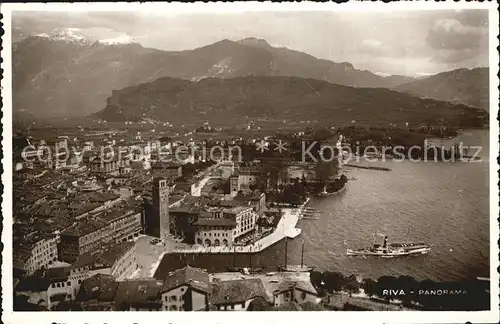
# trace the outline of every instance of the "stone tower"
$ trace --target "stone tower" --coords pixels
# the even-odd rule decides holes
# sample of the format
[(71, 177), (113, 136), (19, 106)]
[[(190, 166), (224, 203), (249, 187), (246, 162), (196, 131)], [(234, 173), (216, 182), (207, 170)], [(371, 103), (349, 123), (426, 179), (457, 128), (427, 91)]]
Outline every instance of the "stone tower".
[(153, 186), (153, 204), (154, 216), (159, 220), (160, 234), (160, 238), (165, 242), (169, 234), (169, 197), (169, 189), (167, 180), (162, 178), (155, 178)]

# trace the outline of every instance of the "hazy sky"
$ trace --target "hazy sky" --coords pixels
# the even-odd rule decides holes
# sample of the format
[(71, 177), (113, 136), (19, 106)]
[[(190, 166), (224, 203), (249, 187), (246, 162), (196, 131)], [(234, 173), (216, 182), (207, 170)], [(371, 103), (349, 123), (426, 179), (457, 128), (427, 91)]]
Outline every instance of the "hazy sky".
[(96, 39), (131, 38), (144, 46), (167, 50), (185, 50), (207, 45), (223, 39), (237, 40), (248, 37), (255, 37), (267, 40), (270, 45), (288, 48), (305, 52), (317, 57), (338, 62), (351, 62), (356, 68), (384, 74), (426, 75), (462, 67), (488, 66), (488, 14), (486, 10), (434, 11), (383, 12), (257, 12), (222, 14), (211, 13), (187, 14), (169, 14), (126, 12), (87, 12), (83, 13), (43, 12), (13, 12), (13, 38), (39, 33), (49, 33), (58, 28), (78, 28), (81, 33)]

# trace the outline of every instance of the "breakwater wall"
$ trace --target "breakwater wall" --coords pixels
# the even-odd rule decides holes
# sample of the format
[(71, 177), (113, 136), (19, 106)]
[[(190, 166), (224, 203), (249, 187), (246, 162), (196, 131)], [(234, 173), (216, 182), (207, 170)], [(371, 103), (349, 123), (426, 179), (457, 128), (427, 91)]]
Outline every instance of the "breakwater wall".
[(362, 169), (376, 170), (381, 171), (391, 171), (391, 169), (389, 168), (374, 166), (364, 166), (352, 164), (344, 164), (344, 166), (357, 168)]

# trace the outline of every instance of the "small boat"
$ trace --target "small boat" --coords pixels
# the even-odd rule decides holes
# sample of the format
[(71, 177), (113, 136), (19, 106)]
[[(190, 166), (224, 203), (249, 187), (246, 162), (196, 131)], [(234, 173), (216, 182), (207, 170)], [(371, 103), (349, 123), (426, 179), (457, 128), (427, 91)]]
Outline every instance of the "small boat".
[(427, 254), (431, 249), (431, 247), (423, 242), (388, 243), (388, 236), (385, 235), (383, 245), (375, 243), (375, 238), (372, 247), (363, 248), (357, 249), (347, 249), (347, 256), (373, 256), (387, 258), (415, 255)]

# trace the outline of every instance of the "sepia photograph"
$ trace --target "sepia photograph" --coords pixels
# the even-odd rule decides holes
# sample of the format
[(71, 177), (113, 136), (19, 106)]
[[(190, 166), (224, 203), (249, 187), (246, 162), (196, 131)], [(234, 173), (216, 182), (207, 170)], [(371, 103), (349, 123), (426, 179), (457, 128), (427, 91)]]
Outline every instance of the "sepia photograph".
[[(88, 323), (141, 323), (141, 315), (120, 312), (146, 311), (157, 323), (202, 321), (204, 315), (170, 315), (188, 311), (217, 312), (224, 323), (279, 320), (382, 322), (409, 321), (432, 322), (498, 322), (498, 108), (498, 11), (491, 3), (409, 3), (402, 5), (352, 2), (345, 5), (312, 3), (193, 3), (23, 4), (1, 5), (5, 34), (2, 38), (3, 186), (2, 280), (5, 323), (35, 322)], [(273, 313), (315, 311), (316, 320), (298, 314)], [(205, 317), (210, 324), (219, 317)], [(74, 312), (90, 312), (91, 318)]]

